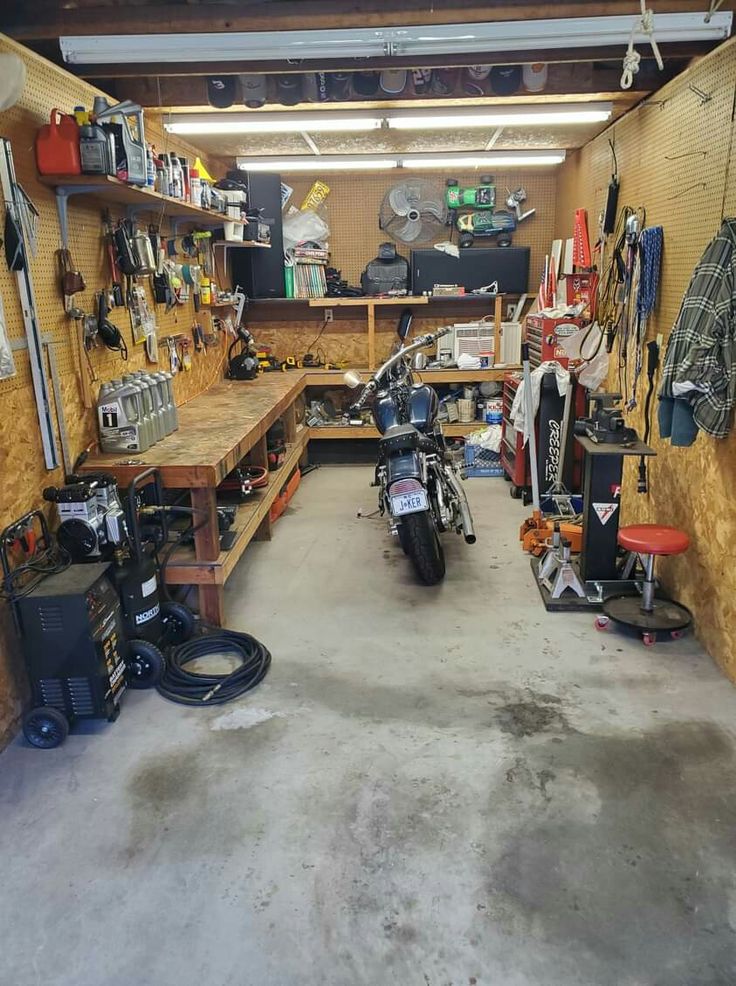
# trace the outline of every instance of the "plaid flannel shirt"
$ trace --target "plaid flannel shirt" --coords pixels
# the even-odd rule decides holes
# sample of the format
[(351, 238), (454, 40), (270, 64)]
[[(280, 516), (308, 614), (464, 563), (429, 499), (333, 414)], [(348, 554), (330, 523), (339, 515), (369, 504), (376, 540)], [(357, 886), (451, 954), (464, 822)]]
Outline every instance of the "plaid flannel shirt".
[(714, 437), (724, 438), (730, 430), (732, 413), (736, 400), (736, 219), (725, 219), (719, 232), (706, 249), (695, 269), (667, 344), (659, 397), (686, 400), (692, 408), (694, 421), (701, 430)]

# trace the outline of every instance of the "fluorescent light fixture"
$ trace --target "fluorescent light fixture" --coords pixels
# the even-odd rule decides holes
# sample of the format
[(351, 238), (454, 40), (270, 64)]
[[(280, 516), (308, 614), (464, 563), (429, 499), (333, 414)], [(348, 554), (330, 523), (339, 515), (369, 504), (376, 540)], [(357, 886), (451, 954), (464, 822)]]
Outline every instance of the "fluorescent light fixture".
[(565, 160), (566, 154), (565, 150), (554, 150), (550, 151), (525, 151), (477, 153), (437, 154), (428, 153), (407, 155), (401, 159), (404, 168), (436, 169), (440, 170), (448, 168), (458, 169), (467, 168), (479, 168), (492, 166), (515, 167), (540, 166), (550, 166), (560, 164)]
[(180, 135), (210, 135), (349, 132), (368, 132), (380, 128), (385, 121), (390, 129), (421, 130), (446, 130), (526, 126), (605, 123), (611, 116), (612, 105), (609, 101), (584, 104), (551, 104), (538, 106), (458, 108), (453, 114), (441, 113), (434, 108), (400, 111), (372, 112), (268, 112), (205, 114), (171, 114), (163, 125), (168, 132)]
[(250, 159), (241, 157), (237, 158), (238, 169), (249, 171), (274, 172), (291, 172), (304, 171), (325, 172), (330, 171), (389, 170), (399, 168), (399, 160), (394, 156), (327, 156), (316, 155), (287, 158), (262, 157)]
[(563, 162), (566, 155), (564, 150), (460, 153), (427, 153), (363, 156), (359, 155), (331, 156), (313, 155), (315, 156), (237, 158), (238, 168), (247, 171), (288, 172), (305, 171), (313, 172), (374, 170), (413, 169), (466, 169), (500, 167), (554, 166)]
[(404, 130), (424, 130), (509, 127), (522, 126), (545, 126), (602, 123), (610, 118), (613, 106), (609, 101), (583, 104), (562, 104), (533, 106), (458, 108), (450, 114), (440, 112), (436, 109), (396, 111), (386, 112), (388, 128)]
[(367, 132), (381, 127), (383, 118), (374, 114), (336, 112), (330, 113), (268, 113), (254, 112), (247, 114), (170, 115), (164, 123), (165, 129), (172, 134), (185, 135), (265, 134), (294, 134), (303, 132), (316, 133), (339, 132)]
[[(161, 64), (183, 62), (261, 62), (271, 60), (315, 60), (323, 62), (332, 58), (420, 56), (424, 55), (496, 53), (590, 47), (627, 46), (632, 30), (639, 26), (639, 11), (626, 15), (393, 27), (259, 32), (68, 36), (59, 39), (63, 60), (69, 64)], [(718, 11), (705, 20), (708, 10), (699, 12), (655, 13), (656, 37), (660, 44), (689, 41), (720, 41), (730, 36), (732, 23), (732, 11)], [(634, 43), (646, 41), (647, 36), (635, 31)]]

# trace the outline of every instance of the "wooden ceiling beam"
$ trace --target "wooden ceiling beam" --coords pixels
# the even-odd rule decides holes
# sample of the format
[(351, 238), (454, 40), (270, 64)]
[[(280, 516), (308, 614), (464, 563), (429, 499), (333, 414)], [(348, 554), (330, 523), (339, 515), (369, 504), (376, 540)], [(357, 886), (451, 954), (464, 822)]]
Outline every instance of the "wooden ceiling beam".
[[(255, 0), (242, 0), (238, 3), (202, 3), (88, 4), (80, 0), (70, 7), (67, 0), (6, 0), (0, 16), (0, 30), (20, 41), (54, 39), (64, 35), (83, 35), (279, 31), (311, 29), (400, 26), (462, 22), (473, 22), (635, 14), (637, 5), (628, 0), (566, 0), (554, 6), (534, 0), (493, 0), (483, 3), (472, 0), (448, 0), (435, 4), (425, 0), (313, 0), (272, 0), (268, 4)], [(707, 0), (659, 0), (656, 13), (701, 11), (708, 8)], [(725, 0), (721, 9), (734, 10), (736, 0)]]
[[(538, 50), (521, 50), (504, 52), (502, 57), (491, 57), (488, 52), (465, 53), (461, 56), (449, 54), (437, 56), (377, 58), (360, 60), (340, 58), (317, 61), (305, 60), (297, 65), (276, 61), (146, 63), (103, 65), (75, 65), (71, 67), (75, 74), (88, 79), (138, 78), (142, 76), (173, 77), (187, 77), (254, 72), (285, 72), (380, 70), (386, 68), (439, 67), (458, 67), (475, 64), (518, 64), (538, 62), (556, 63), (587, 62), (622, 59), (625, 49), (624, 45), (611, 47)], [(686, 59), (705, 54), (717, 45), (712, 42), (679, 42), (667, 44), (659, 43), (664, 59)], [(642, 55), (647, 55), (647, 46), (641, 43), (638, 47)]]

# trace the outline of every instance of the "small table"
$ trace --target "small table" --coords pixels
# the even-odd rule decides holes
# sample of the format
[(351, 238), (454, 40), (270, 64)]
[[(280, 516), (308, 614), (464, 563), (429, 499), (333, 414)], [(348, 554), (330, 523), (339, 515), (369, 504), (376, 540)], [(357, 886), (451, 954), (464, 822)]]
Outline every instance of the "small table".
[(583, 484), (584, 510), (582, 545), (579, 563), (580, 578), (584, 583), (614, 581), (617, 577), (617, 539), (620, 516), (619, 508), (624, 456), (653, 456), (657, 454), (651, 447), (640, 441), (627, 445), (596, 443), (586, 436), (575, 435), (576, 440), (584, 450)]

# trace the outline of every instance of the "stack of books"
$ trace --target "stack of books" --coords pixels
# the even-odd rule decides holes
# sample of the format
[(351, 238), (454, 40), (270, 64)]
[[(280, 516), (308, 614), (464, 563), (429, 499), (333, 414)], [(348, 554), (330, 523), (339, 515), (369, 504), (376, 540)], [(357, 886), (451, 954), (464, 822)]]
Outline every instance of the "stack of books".
[(294, 298), (316, 298), (325, 297), (327, 292), (326, 269), (329, 259), (329, 254), (327, 250), (302, 246), (297, 246), (294, 251)]

